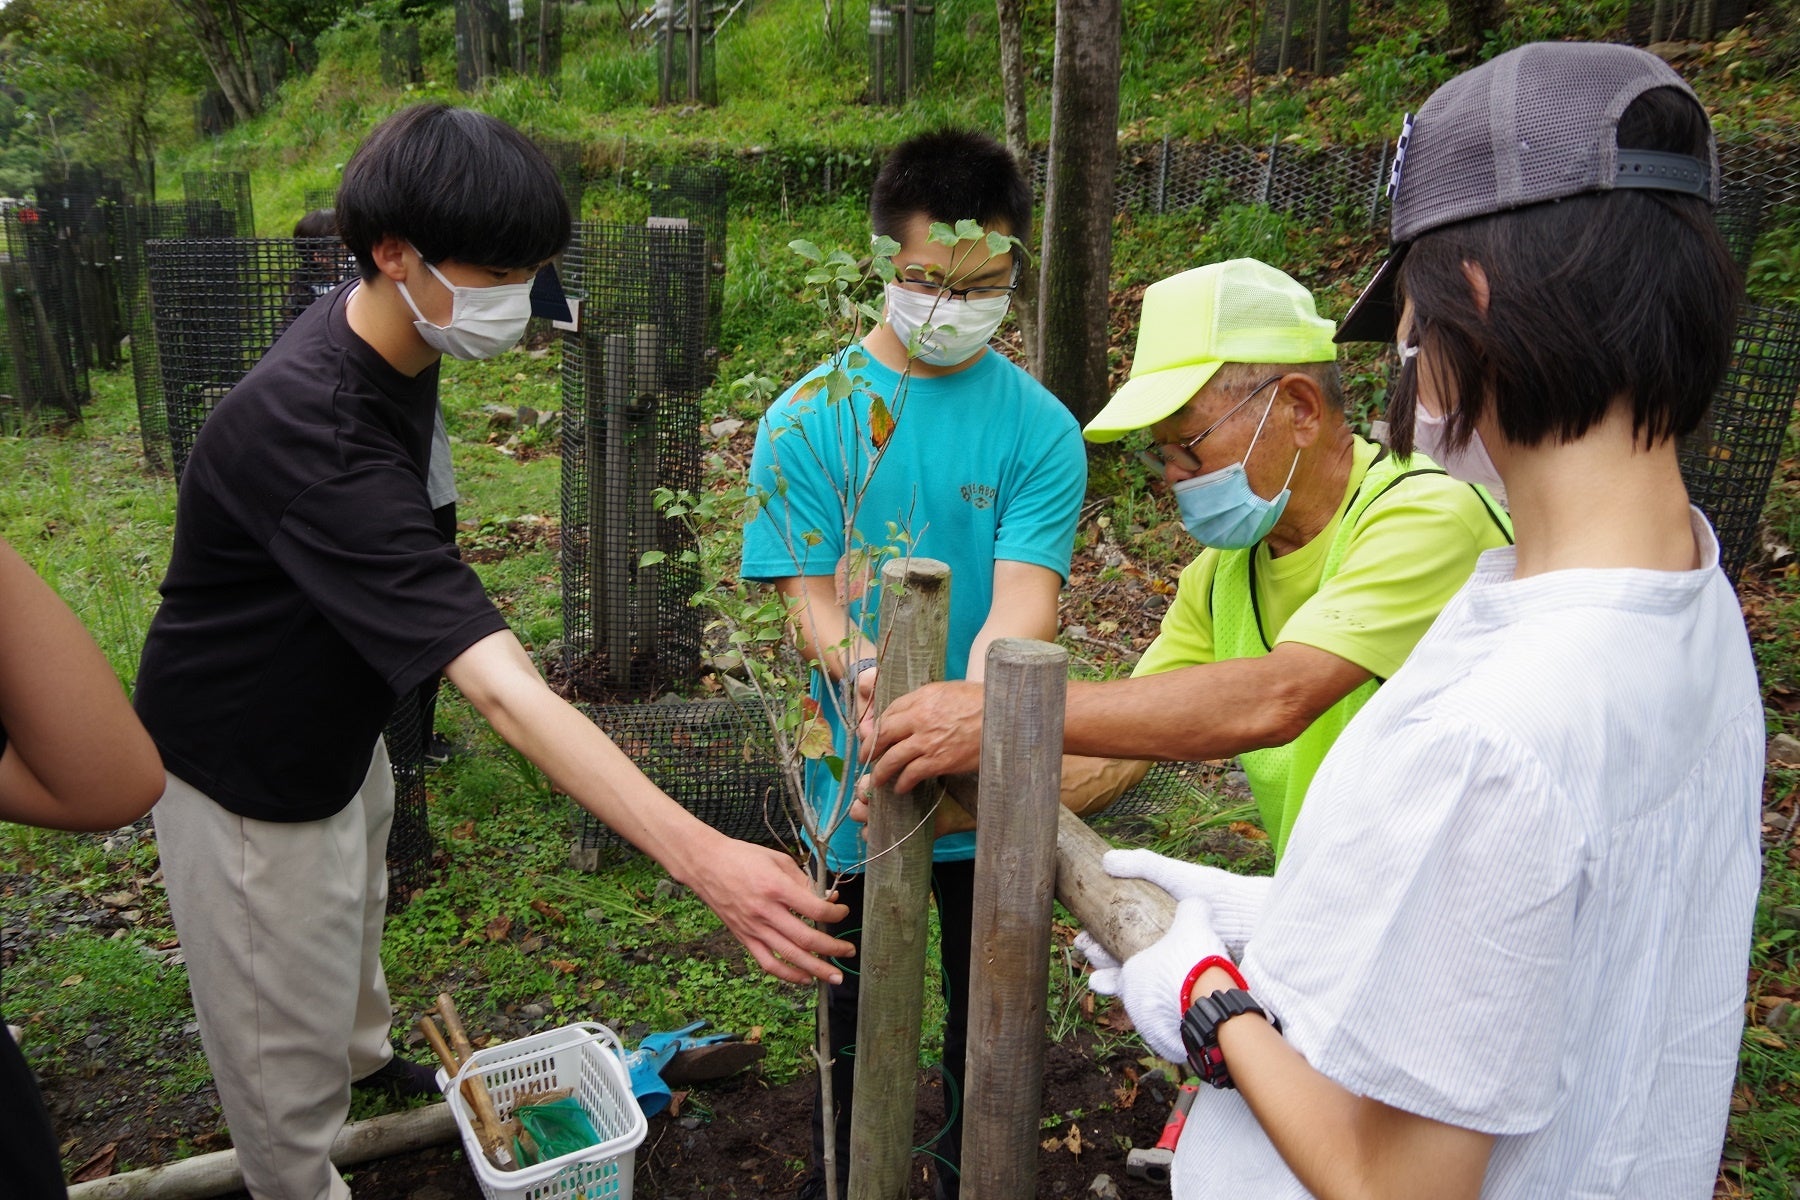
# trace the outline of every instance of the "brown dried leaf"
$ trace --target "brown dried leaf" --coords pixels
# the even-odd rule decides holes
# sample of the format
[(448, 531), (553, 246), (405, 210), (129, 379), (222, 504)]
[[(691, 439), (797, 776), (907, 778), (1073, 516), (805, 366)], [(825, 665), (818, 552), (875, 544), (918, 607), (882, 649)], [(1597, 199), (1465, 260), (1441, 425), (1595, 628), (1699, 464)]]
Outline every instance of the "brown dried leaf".
[(103, 1146), (87, 1159), (70, 1177), (70, 1182), (75, 1183), (91, 1182), (113, 1175), (118, 1146), (115, 1141)]
[(556, 924), (566, 924), (567, 918), (563, 912), (541, 899), (535, 899), (530, 902), (531, 909)]
[(572, 960), (558, 958), (549, 960), (549, 966), (558, 973), (567, 974), (574, 974), (580, 969), (579, 964)]
[(485, 935), (489, 941), (498, 942), (506, 940), (510, 934), (512, 925), (512, 918), (502, 915), (489, 922), (485, 931)]

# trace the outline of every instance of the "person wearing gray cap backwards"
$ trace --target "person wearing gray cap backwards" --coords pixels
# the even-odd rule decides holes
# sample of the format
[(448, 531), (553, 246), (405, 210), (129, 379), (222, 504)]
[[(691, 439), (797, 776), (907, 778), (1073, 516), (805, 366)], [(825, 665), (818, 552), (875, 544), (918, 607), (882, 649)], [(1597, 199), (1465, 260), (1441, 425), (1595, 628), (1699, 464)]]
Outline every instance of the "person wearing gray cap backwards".
[[(1712, 1195), (1736, 1065), (1759, 864), (1763, 714), (1744, 623), (1706, 518), (1691, 507), (1677, 467), (1676, 442), (1699, 426), (1728, 356), (1739, 281), (1713, 222), (1717, 161), (1708, 119), (1691, 90), (1657, 57), (1623, 46), (1542, 43), (1511, 51), (1439, 88), (1409, 124), (1393, 187), (1393, 251), (1338, 336), (1400, 341), (1404, 363), (1388, 414), (1396, 453), (1408, 453), (1426, 422), (1441, 422), (1446, 447), (1482, 450), (1510, 496), (1517, 547), (1491, 550), (1404, 664), (1352, 721), (1319, 768), (1262, 905), (1213, 908), (1211, 870), (1128, 850), (1107, 856), (1115, 875), (1156, 874), (1182, 903), (1164, 939), (1120, 965), (1087, 938), (1095, 990), (1119, 995), (1147, 1041), (1208, 1079), (1175, 1153), (1175, 1196), (1697, 1200)], [(1224, 946), (1247, 935), (1241, 965)]]

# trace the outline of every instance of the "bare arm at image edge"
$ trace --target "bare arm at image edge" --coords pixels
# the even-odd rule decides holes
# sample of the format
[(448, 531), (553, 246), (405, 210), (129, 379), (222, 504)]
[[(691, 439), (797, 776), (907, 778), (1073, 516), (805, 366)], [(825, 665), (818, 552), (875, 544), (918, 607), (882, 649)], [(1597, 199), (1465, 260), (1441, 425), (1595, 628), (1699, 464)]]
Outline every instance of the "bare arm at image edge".
[(5, 751), (0, 756), (0, 817), (25, 824), (75, 831), (104, 831), (131, 823), (148, 811), (162, 793), (165, 780), (158, 752), (137, 718), (109, 663), (75, 615), (9, 545), (0, 541), (0, 725), (6, 732)]
[(499, 631), (477, 642), (446, 666), (445, 673), (506, 741), (544, 771), (554, 785), (658, 862), (678, 881), (691, 887), (741, 941), (764, 970), (792, 983), (842, 975), (823, 955), (848, 956), (854, 948), (805, 923), (842, 920), (848, 910), (813, 894), (808, 880), (791, 858), (775, 850), (731, 839), (692, 815), (653, 784), (592, 721), (551, 692), (511, 631)]

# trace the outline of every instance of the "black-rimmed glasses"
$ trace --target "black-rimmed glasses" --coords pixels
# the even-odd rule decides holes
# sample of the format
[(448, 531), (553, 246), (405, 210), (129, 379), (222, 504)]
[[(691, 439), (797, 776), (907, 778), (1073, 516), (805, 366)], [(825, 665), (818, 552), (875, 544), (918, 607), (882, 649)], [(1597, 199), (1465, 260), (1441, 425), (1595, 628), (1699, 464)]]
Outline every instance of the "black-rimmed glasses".
[(983, 285), (961, 288), (946, 286), (932, 277), (927, 270), (920, 268), (910, 268), (902, 272), (897, 281), (911, 290), (943, 295), (955, 300), (979, 300), (1010, 297), (1018, 287), (1021, 274), (1021, 266), (1015, 263), (1009, 285)]
[(1264, 389), (1280, 380), (1281, 375), (1274, 375), (1262, 382), (1226, 413), (1193, 438), (1180, 442), (1154, 446), (1138, 455), (1139, 459), (1159, 477), (1163, 476), (1170, 465), (1190, 473), (1200, 472), (1202, 467), (1194, 451), (1203, 441), (1246, 406)]

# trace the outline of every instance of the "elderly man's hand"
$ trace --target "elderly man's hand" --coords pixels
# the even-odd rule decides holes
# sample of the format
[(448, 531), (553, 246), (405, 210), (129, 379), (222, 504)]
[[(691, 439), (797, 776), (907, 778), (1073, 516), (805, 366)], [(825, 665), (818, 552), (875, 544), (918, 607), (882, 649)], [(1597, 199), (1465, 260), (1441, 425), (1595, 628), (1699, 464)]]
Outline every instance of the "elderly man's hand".
[(900, 697), (883, 712), (878, 723), (869, 714), (859, 730), (865, 758), (873, 758), (871, 772), (877, 784), (907, 793), (925, 780), (944, 775), (971, 772), (979, 768), (984, 693), (980, 683), (951, 682), (932, 684)]

